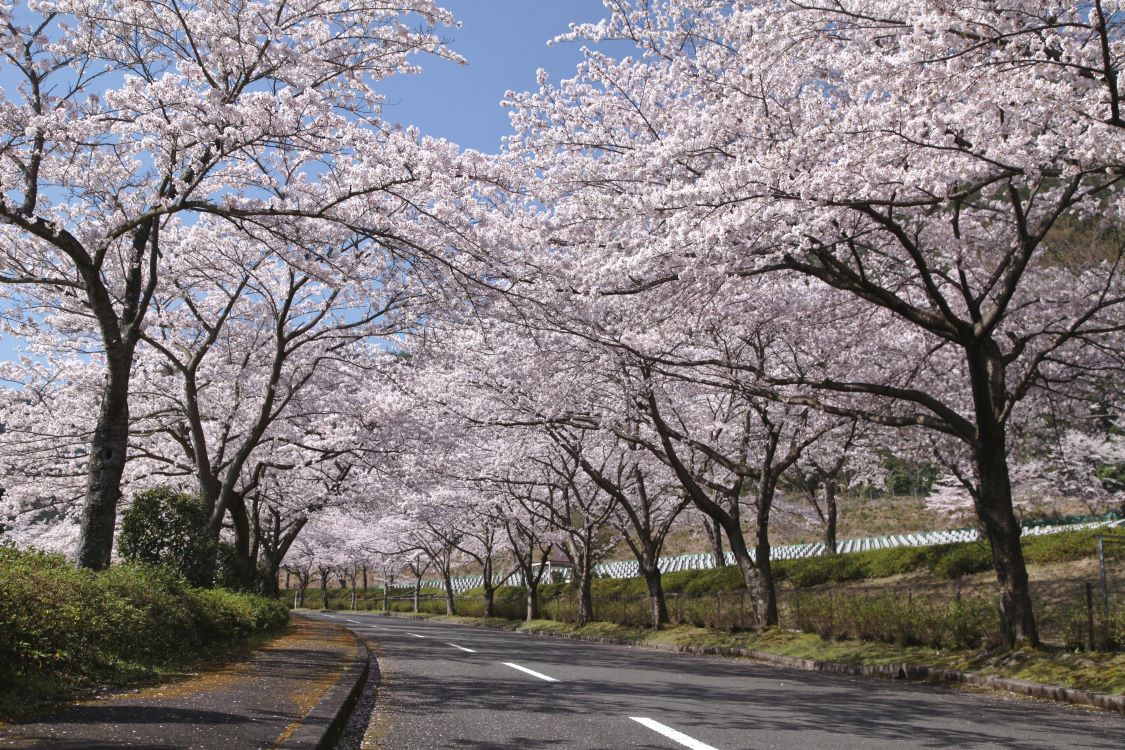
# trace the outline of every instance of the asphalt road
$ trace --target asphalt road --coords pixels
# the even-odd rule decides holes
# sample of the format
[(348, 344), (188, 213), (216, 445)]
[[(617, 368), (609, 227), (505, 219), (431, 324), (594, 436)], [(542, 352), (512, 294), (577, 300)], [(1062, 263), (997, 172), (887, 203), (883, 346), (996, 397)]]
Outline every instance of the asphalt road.
[(397, 750), (514, 748), (713, 750), (873, 750), (883, 748), (1010, 748), (1014, 749), (1125, 748), (1125, 717), (1016, 698), (961, 692), (942, 687), (833, 676), (773, 667), (749, 661), (691, 656), (530, 636), (470, 627), (348, 613), (325, 616), (367, 638), (383, 675), (368, 737), (378, 736), (377, 747)]

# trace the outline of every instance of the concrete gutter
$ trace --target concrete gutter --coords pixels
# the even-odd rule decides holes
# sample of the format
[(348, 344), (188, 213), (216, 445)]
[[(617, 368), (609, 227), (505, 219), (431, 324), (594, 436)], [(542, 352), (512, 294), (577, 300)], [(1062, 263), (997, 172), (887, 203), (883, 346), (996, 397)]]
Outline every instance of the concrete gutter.
[(285, 740), (277, 746), (278, 750), (328, 750), (332, 748), (349, 717), (361, 692), (370, 668), (370, 653), (365, 643), (348, 630), (355, 640), (355, 651), (351, 662), (308, 714), (301, 719), (300, 726)]
[[(1113, 695), (1011, 678), (983, 675), (976, 673), (909, 663), (874, 665), (853, 664), (781, 655), (758, 650), (729, 647), (703, 647), (669, 644), (651, 644), (600, 637), (541, 632), (531, 633), (481, 624), (470, 627), (480, 627), (545, 638), (558, 638), (641, 648), (656, 651), (747, 658), (782, 667), (832, 674), (913, 680), (944, 684), (964, 684), (1002, 691), (1039, 699), (1084, 706), (1091, 706), (1125, 715), (1125, 695)], [(374, 616), (402, 617), (406, 619), (429, 619), (408, 613), (380, 614)]]

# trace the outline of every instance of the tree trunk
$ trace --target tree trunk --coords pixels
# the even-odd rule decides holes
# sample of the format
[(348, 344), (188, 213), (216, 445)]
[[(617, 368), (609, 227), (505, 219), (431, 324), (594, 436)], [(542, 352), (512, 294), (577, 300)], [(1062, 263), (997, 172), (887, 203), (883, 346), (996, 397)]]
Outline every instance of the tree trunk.
[(107, 346), (107, 374), (96, 424), (90, 446), (85, 499), (81, 515), (80, 530), (76, 558), (79, 567), (100, 570), (107, 568), (110, 563), (116, 519), (116, 512), (121, 496), (121, 481), (125, 465), (129, 431), (129, 410), (128, 401), (130, 372), (133, 356), (133, 347)]
[(329, 609), (328, 598), (328, 581), (329, 571), (325, 569), (320, 571), (319, 572), (322, 601), (322, 609)]
[(762, 581), (758, 570), (747, 548), (742, 534), (728, 534), (728, 540), (733, 554), (742, 574), (746, 587), (750, 594), (752, 611), (755, 628), (760, 631), (763, 627), (765, 618), (762, 603)]
[(592, 580), (591, 571), (588, 566), (583, 566), (579, 579), (579, 602), (578, 625), (582, 626), (593, 620), (592, 591)]
[(388, 612), (389, 596), (389, 584), (384, 583), (382, 597), (382, 608), (383, 612)]
[(1009, 649), (1024, 645), (1038, 647), (1039, 639), (1025, 563), (1020, 542), (1021, 529), (1012, 506), (1010, 476), (1007, 457), (1005, 428), (998, 416), (1005, 401), (1006, 389), (1004, 366), (998, 347), (990, 340), (976, 347), (967, 347), (970, 381), (973, 393), (976, 428), (975, 460), (980, 493), (975, 499), (977, 515), (990, 546), (999, 586), (1001, 639), (1004, 647)]
[(1010, 482), (1004, 450), (982, 452), (978, 460), (981, 484), (977, 512), (990, 547), (999, 585), (1000, 601), (1001, 634), (1004, 647), (1010, 649), (1022, 645), (1039, 646), (1039, 638), (1031, 598), (1027, 571), (1020, 540), (1022, 531), (1012, 508)]
[(252, 540), (249, 512), (242, 496), (238, 494), (233, 494), (228, 504), (228, 511), (235, 537), (235, 577), (234, 584), (237, 589), (243, 591), (250, 591), (257, 588), (257, 566), (251, 550)]
[(494, 601), (495, 587), (487, 584), (484, 589), (484, 600), (485, 598), (484, 612), (483, 617), (490, 618), (494, 616)]
[(756, 566), (761, 588), (763, 617), (762, 622), (763, 627), (776, 627), (779, 623), (779, 618), (775, 584), (772, 574), (772, 566), (770, 558), (771, 549), (767, 529), (759, 524), (758, 537), (755, 549)]
[(668, 613), (665, 597), (662, 585), (662, 575), (654, 560), (651, 566), (647, 565), (643, 567), (642, 571), (649, 594), (650, 604), (651, 623), (654, 630), (659, 630), (661, 625), (668, 623), (670, 619)]
[(413, 606), (412, 610), (415, 614), (419, 612), (419, 603), (421, 583), (421, 578), (416, 579), (413, 594)]
[(368, 570), (365, 564), (362, 567), (362, 588), (366, 596), (368, 586)]
[[(271, 563), (269, 564), (271, 574), (261, 581), (261, 590), (264, 596), (276, 596), (280, 594), (279, 581), (279, 573), (277, 568)], [(288, 577), (287, 573), (286, 589), (289, 589)]]
[(445, 592), (446, 615), (455, 615), (455, 608), (453, 588), (450, 573), (447, 571), (442, 573)]
[(486, 556), (482, 564), (482, 579), (485, 603), (483, 617), (494, 617), (494, 598), (495, 588), (491, 556)]
[(526, 620), (529, 621), (539, 619), (538, 582), (527, 584), (527, 609)]
[(718, 568), (726, 566), (725, 559), (724, 548), (721, 525), (705, 516), (702, 520), (708, 542), (711, 546), (714, 563), (714, 567)]
[(835, 477), (829, 477), (824, 480), (825, 498), (825, 524), (824, 541), (827, 554), (832, 555), (837, 554), (837, 521), (838, 517), (837, 500), (837, 481)]

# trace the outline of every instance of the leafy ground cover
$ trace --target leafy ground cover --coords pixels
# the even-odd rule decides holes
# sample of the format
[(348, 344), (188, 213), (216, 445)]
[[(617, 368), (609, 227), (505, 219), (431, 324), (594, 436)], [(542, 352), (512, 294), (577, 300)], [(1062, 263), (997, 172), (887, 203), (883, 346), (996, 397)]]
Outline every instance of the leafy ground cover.
[(191, 666), (241, 653), (281, 630), (289, 620), (286, 607), (275, 599), (216, 589), (200, 589), (189, 586), (182, 577), (163, 568), (122, 564), (101, 572), (78, 569), (62, 556), (0, 548), (0, 712), (9, 719), (50, 703), (104, 689), (168, 678)]

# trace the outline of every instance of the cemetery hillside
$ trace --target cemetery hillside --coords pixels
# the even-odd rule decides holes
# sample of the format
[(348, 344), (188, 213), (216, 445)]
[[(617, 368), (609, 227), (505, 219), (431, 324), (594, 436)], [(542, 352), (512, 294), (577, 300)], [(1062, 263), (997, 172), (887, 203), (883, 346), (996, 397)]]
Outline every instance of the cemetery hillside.
[[(1058, 747), (1063, 734), (1111, 746), (1125, 702), (1125, 4), (1116, 0), (953, 3), (930, 0), (576, 0), (566, 3), (321, 0), (18, 0), (0, 3), (0, 718), (0, 747), (117, 747), (127, 725), (142, 746), (437, 747), (732, 747), (759, 741), (789, 748), (914, 744), (912, 725), (935, 747)], [(926, 691), (911, 680), (967, 684), (1111, 710), (1057, 721), (979, 694)], [(492, 148), (466, 147), (457, 135), (481, 111), (504, 121)], [(463, 82), (482, 72), (506, 81), (495, 96)], [(841, 675), (895, 677), (848, 691)], [(657, 663), (595, 641), (644, 646)], [(532, 21), (553, 29), (524, 53)], [(483, 705), (484, 695), (526, 695), (524, 702)], [(674, 651), (748, 659), (680, 659)]]

